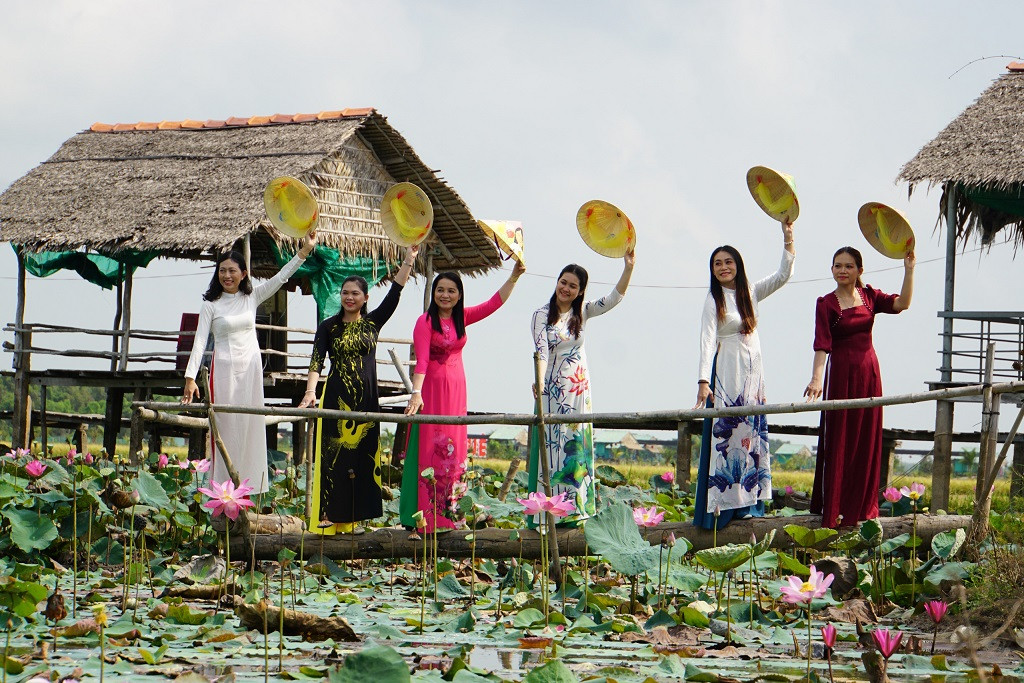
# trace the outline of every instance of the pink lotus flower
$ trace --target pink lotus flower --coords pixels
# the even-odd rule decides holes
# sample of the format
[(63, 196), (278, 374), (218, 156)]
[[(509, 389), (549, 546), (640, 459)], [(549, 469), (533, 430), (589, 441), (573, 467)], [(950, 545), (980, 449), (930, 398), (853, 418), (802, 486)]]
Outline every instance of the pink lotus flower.
[(785, 488), (785, 492), (788, 496), (793, 494), (795, 490), (794, 489), (791, 485), (787, 485)]
[(203, 458), (202, 459), (194, 460), (192, 461), (192, 465), (197, 473), (204, 473), (210, 470), (210, 460)]
[(179, 469), (185, 470), (190, 469), (191, 465), (189, 459), (180, 460), (176, 461)]
[(166, 467), (169, 462), (169, 458), (167, 454), (161, 453), (158, 458), (157, 465), (158, 469), (162, 469)]
[(932, 619), (936, 625), (943, 619), (948, 609), (948, 605), (945, 601), (939, 600), (933, 600), (925, 602), (924, 606), (925, 610)]
[(86, 465), (92, 465), (94, 461), (94, 457), (91, 453), (87, 451), (83, 456), (83, 460)]
[(633, 509), (633, 517), (636, 524), (642, 527), (655, 527), (664, 520), (665, 512), (658, 512), (656, 505), (649, 508), (639, 507)]
[(876, 645), (886, 662), (900, 647), (903, 635), (901, 631), (895, 631), (891, 632), (887, 629), (883, 628), (873, 630), (872, 635)]
[(837, 634), (836, 628), (830, 623), (821, 628), (822, 639), (826, 647), (830, 648), (834, 648)]
[(781, 590), (782, 596), (785, 601), (792, 604), (809, 603), (813, 600), (824, 596), (834, 579), (834, 575), (825, 576), (822, 572), (817, 571), (814, 565), (811, 565), (809, 578), (805, 581), (794, 575), (788, 578), (789, 585), (783, 586)]
[(565, 492), (549, 497), (540, 492), (535, 492), (528, 495), (526, 499), (516, 499), (522, 504), (527, 515), (538, 515), (546, 511), (556, 518), (564, 517), (575, 510), (575, 504), (571, 501), (566, 500), (567, 493)]
[(248, 485), (249, 480), (245, 479), (236, 490), (232, 481), (229, 479), (221, 484), (211, 481), (211, 488), (200, 487), (198, 491), (212, 498), (202, 505), (211, 509), (211, 517), (217, 517), (222, 513), (232, 520), (237, 519), (239, 513), (243, 508), (255, 506), (253, 502), (245, 497), (255, 489)]
[(924, 495), (926, 488), (924, 484), (919, 482), (913, 482), (909, 488), (905, 486), (900, 489), (901, 494), (916, 502), (919, 499)]
[(675, 477), (675, 472), (671, 470), (661, 473), (661, 479), (665, 482), (669, 484), (673, 484)]
[(900, 490), (895, 487), (889, 487), (883, 492), (883, 497), (889, 502), (893, 504), (899, 502), (902, 498), (904, 494)]
[(25, 468), (27, 473), (33, 477), (37, 478), (43, 475), (47, 469), (47, 467), (44, 463), (37, 459), (26, 464)]

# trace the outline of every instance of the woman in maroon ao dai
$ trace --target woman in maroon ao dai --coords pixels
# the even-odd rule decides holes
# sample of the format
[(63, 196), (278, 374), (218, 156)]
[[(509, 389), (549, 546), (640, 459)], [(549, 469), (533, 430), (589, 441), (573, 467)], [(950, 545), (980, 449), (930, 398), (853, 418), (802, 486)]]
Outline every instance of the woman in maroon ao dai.
[[(816, 300), (813, 377), (804, 392), (808, 400), (864, 398), (882, 396), (882, 389), (879, 365), (872, 343), (872, 331), (875, 315), (881, 313), (896, 314), (910, 307), (913, 288), (913, 272), (916, 261), (912, 251), (904, 259), (905, 273), (900, 295), (886, 294), (862, 283), (863, 261), (860, 252), (851, 247), (842, 247), (833, 256), (832, 274), (837, 284), (836, 290)], [(822, 515), (822, 527), (848, 526), (878, 516), (880, 471), (882, 452), (882, 408), (823, 411), (821, 417), (811, 511)]]

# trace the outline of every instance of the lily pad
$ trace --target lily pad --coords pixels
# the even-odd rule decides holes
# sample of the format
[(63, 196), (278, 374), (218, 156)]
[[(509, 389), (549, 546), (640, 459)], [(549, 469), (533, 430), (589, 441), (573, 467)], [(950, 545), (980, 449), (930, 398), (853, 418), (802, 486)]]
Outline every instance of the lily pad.
[(752, 553), (752, 546), (748, 544), (728, 544), (716, 547), (700, 550), (695, 555), (697, 562), (711, 570), (720, 572), (734, 569), (748, 561)]
[(803, 548), (813, 548), (824, 541), (838, 535), (836, 529), (818, 528), (813, 529), (795, 524), (785, 525), (784, 530), (793, 540), (796, 545)]
[(932, 553), (942, 559), (949, 559), (955, 556), (962, 546), (966, 539), (966, 533), (964, 529), (960, 528), (955, 530), (942, 532), (934, 536), (931, 543)]
[(654, 547), (641, 536), (629, 507), (621, 503), (615, 503), (610, 505), (588, 521), (585, 527), (585, 536), (591, 550), (599, 554), (608, 561), (616, 572), (630, 576), (639, 575), (658, 566), (660, 548)]
[(375, 681), (391, 683), (404, 683), (411, 680), (409, 668), (401, 655), (390, 647), (372, 647), (345, 657), (342, 667), (328, 671), (328, 683), (364, 683), (368, 681)]
[(57, 529), (49, 517), (39, 515), (36, 511), (25, 509), (9, 509), (3, 511), (3, 515), (11, 524), (10, 538), (13, 543), (25, 552), (46, 549), (57, 537)]

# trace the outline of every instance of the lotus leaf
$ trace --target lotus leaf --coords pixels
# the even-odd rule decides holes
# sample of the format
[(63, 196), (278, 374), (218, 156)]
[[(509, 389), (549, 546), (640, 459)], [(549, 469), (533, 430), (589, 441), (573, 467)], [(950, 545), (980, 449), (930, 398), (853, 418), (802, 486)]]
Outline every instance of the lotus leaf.
[(658, 567), (660, 549), (651, 545), (640, 534), (629, 507), (621, 503), (613, 503), (590, 519), (585, 525), (585, 536), (591, 550), (605, 558), (618, 573), (630, 576), (635, 576)]
[(796, 545), (803, 548), (812, 548), (817, 547), (819, 543), (838, 535), (838, 532), (834, 529), (820, 528), (812, 529), (796, 524), (785, 525), (784, 530), (793, 540)]
[(751, 559), (753, 546), (746, 544), (740, 545), (732, 544), (704, 549), (697, 552), (695, 556), (698, 563), (713, 571), (723, 572), (736, 568)]
[(931, 543), (932, 552), (938, 557), (942, 559), (950, 559), (955, 556), (962, 546), (966, 539), (966, 533), (964, 529), (961, 528), (951, 531), (942, 532), (934, 536)]

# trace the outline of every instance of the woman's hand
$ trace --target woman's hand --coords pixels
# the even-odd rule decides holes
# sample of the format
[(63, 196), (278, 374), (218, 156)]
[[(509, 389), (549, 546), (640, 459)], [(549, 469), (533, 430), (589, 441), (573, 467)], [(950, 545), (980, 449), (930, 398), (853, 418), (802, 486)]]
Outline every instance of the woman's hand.
[(302, 399), (297, 407), (302, 408), (310, 407), (314, 405), (316, 401), (316, 395), (315, 391), (306, 391)]
[(405, 411), (405, 415), (415, 415), (422, 409), (423, 403), (420, 393), (413, 393), (411, 396)]
[(526, 272), (526, 267), (519, 260), (515, 260), (515, 264), (513, 268), (512, 273), (510, 277), (510, 281), (514, 283), (517, 281), (520, 276)]
[(406, 253), (407, 254), (406, 261), (412, 264), (416, 259), (420, 250), (420, 244), (415, 244), (408, 247)]
[(793, 222), (788, 220), (786, 221), (780, 221), (783, 233), (784, 238), (784, 242), (788, 244), (792, 242), (794, 238)]
[(812, 378), (805, 390), (804, 393), (807, 402), (817, 401), (822, 395), (823, 387), (822, 380), (818, 378)]
[(189, 404), (195, 399), (199, 399), (199, 389), (194, 379), (186, 377), (185, 382), (183, 396), (180, 403)]
[(911, 271), (915, 268), (916, 264), (916, 257), (915, 252), (912, 250), (905, 255), (904, 261), (905, 271)]
[[(693, 409), (699, 409), (707, 407), (706, 403), (708, 398), (711, 396), (710, 383), (702, 381), (698, 385), (697, 401)], [(712, 398), (712, 406), (713, 404), (713, 396)]]
[(314, 249), (317, 242), (316, 229), (309, 232), (304, 239), (303, 244), (298, 254), (304, 259), (307, 258)]
[(629, 251), (624, 257), (624, 265), (625, 269), (630, 270), (634, 269), (635, 261), (635, 251)]

